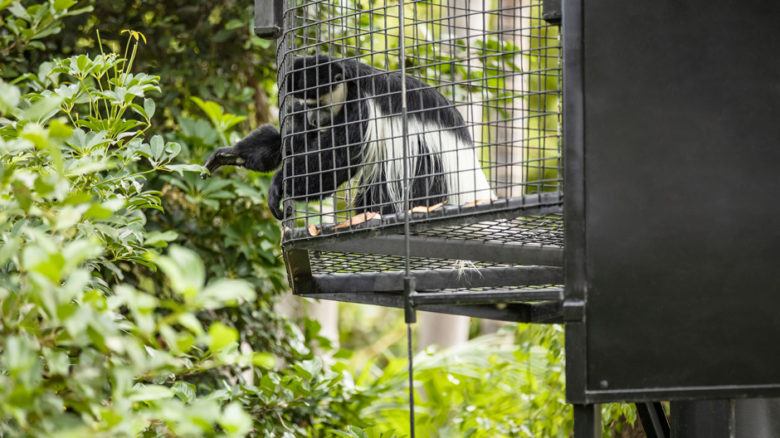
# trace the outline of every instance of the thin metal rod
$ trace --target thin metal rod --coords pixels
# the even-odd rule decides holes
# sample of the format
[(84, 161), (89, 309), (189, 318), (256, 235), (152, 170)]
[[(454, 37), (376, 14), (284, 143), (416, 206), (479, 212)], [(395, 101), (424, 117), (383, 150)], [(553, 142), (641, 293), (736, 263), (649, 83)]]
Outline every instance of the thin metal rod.
[(415, 438), (414, 392), (413, 379), (413, 357), (411, 324), (415, 320), (411, 306), (410, 296), (413, 283), (410, 273), (410, 263), (411, 251), (410, 247), (409, 180), (408, 158), (409, 154), (408, 148), (407, 91), (405, 57), (405, 0), (399, 0), (399, 58), (401, 78), (401, 103), (403, 160), (403, 197), (404, 219), (405, 279), (404, 283), (405, 317), (407, 327), (409, 390), (409, 410), (410, 432), (411, 438)]
[(410, 426), (410, 432), (411, 438), (415, 438), (415, 429), (414, 406), (414, 391), (413, 368), (413, 359), (412, 336), (411, 323), (407, 323), (407, 338), (408, 370), (408, 376), (409, 374), (408, 383), (409, 388)]
[(405, 248), (406, 255), (405, 273), (408, 278), (410, 274), (410, 250), (409, 237), (410, 233), (409, 220), (409, 180), (408, 157), (409, 153), (408, 148), (408, 115), (406, 74), (405, 57), (405, 0), (399, 1), (399, 59), (401, 78), (401, 103), (403, 158), (403, 190), (404, 224)]

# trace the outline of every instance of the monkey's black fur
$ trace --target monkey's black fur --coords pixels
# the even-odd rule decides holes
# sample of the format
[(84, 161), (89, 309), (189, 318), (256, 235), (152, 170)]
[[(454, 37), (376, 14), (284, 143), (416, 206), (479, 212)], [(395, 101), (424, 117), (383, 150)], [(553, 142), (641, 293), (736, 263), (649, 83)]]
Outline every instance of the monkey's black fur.
[[(318, 100), (327, 95), (343, 80), (348, 86), (347, 103), (364, 104), (367, 97), (371, 97), (376, 101), (383, 112), (388, 115), (400, 115), (402, 103), (402, 73), (395, 71), (389, 72), (366, 65), (352, 59), (342, 59), (322, 55), (298, 58), (294, 61), (291, 78), (287, 83), (287, 90), (294, 99)], [(407, 74), (406, 79), (408, 115), (421, 121), (439, 125), (446, 129), (452, 129), (463, 141), (472, 142), (464, 120), (449, 100), (432, 87)], [(359, 118), (366, 116), (365, 108), (360, 108), (365, 111), (354, 113)]]
[[(232, 147), (225, 147), (217, 149), (206, 161), (204, 165), (211, 173), (219, 167), (226, 165), (240, 165), (253, 170), (264, 172), (274, 171), (282, 162), (281, 145), (281, 137), (277, 129), (271, 125), (266, 124), (255, 130)], [(206, 178), (207, 174), (203, 174), (201, 178)]]
[[(308, 199), (326, 194), (355, 176), (362, 166), (379, 164), (363, 162), (362, 151), (371, 113), (368, 107), (368, 99), (372, 100), (386, 118), (400, 116), (402, 104), (401, 87), (402, 76), (400, 72), (390, 72), (371, 67), (351, 59), (341, 59), (321, 55), (296, 59), (285, 86), (288, 96), (298, 101), (321, 101), (324, 97), (332, 95), (340, 83), (346, 84), (346, 93), (343, 105), (338, 111), (330, 111), (339, 104), (319, 105), (314, 111), (330, 113), (330, 118), (321, 114), (317, 117), (304, 116), (292, 110), (290, 143), (285, 144), (287, 156), (285, 186), (288, 196)], [(446, 98), (433, 88), (410, 76), (406, 76), (408, 117), (450, 131), (466, 144), (471, 144), (471, 138), (461, 115)], [(409, 169), (411, 181), (410, 206), (431, 205), (444, 201), (448, 192), (440, 157), (424, 146), (425, 140), (419, 136), (416, 166)], [(395, 208), (387, 191), (388, 178), (380, 167), (379, 178), (370, 182), (361, 179), (353, 205), (360, 211), (377, 209), (384, 214), (394, 212)], [(301, 122), (329, 120), (327, 129), (303, 136), (297, 134), (313, 128), (301, 126)], [(325, 154), (308, 154), (304, 160), (298, 154), (302, 153), (301, 141), (304, 136), (310, 145), (305, 151), (324, 150)], [(399, 138), (402, 132), (393, 132)], [(402, 160), (393, 164), (401, 166)]]
[[(270, 125), (262, 126), (231, 148), (220, 148), (207, 160), (205, 166), (211, 171), (222, 165), (235, 164), (254, 170), (267, 172), (277, 168), (282, 160), (282, 149), (287, 158), (283, 167), (274, 174), (267, 201), (274, 216), (282, 220), (283, 212), (279, 205), (283, 194), (292, 199), (309, 201), (325, 197), (354, 177), (361, 175), (353, 205), (359, 211), (379, 210), (383, 214), (395, 212), (397, 208), (388, 192), (388, 184), (400, 184), (400, 181), (389, 181), (381, 163), (365, 163), (364, 145), (370, 122), (389, 123), (383, 120), (372, 120), (368, 99), (388, 118), (400, 116), (401, 110), (401, 74), (377, 69), (350, 59), (340, 59), (321, 55), (294, 59), (292, 70), (282, 87), (293, 100), (287, 104), (287, 116), (281, 121), (286, 135), (282, 136)], [(408, 118), (449, 131), (461, 141), (470, 146), (471, 139), (462, 117), (447, 99), (433, 88), (412, 77), (406, 76)], [(410, 132), (410, 137), (417, 135), (415, 167), (409, 169), (411, 181), (410, 206), (431, 205), (447, 200), (448, 190), (441, 158), (426, 145), (424, 134)], [(379, 166), (372, 181), (365, 180), (364, 166)], [(400, 137), (401, 132), (393, 132), (394, 136)], [(402, 166), (404, 162), (400, 161), (394, 165)]]

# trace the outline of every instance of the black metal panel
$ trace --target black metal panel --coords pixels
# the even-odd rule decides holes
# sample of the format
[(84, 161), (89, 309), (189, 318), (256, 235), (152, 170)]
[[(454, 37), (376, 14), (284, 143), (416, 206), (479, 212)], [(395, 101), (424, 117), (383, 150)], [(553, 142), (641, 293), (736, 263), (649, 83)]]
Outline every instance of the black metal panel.
[[(567, 299), (586, 299), (584, 325), (577, 323), (567, 330), (567, 344), (573, 353), (567, 359), (570, 399), (592, 401), (670, 399), (694, 397), (737, 397), (778, 394), (780, 387), (780, 350), (777, 346), (780, 324), (775, 312), (780, 304), (780, 277), (775, 273), (780, 246), (780, 203), (775, 201), (780, 193), (780, 80), (780, 35), (776, 32), (780, 3), (713, 0), (638, 2), (606, 1), (586, 3), (583, 16), (570, 16), (582, 3), (574, 0), (565, 2), (564, 29), (576, 29), (576, 22), (583, 17), (582, 54), (570, 55), (580, 47), (575, 41), (566, 50), (566, 87), (567, 199)], [(582, 171), (571, 168), (585, 163)]]

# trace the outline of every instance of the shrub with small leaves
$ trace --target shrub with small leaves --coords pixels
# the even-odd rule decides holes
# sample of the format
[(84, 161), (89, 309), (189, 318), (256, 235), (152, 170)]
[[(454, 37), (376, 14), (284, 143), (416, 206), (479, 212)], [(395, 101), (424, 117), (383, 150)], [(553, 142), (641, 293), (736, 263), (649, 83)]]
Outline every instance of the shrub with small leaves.
[[(37, 73), (21, 76), (16, 85), (0, 82), (0, 336), (0, 434), (12, 436), (59, 436), (163, 434), (244, 436), (252, 428), (252, 419), (239, 403), (217, 393), (224, 389), (197, 389), (187, 378), (219, 367), (234, 366), (250, 369), (256, 363), (269, 366), (267, 355), (238, 349), (236, 329), (216, 322), (205, 328), (197, 314), (255, 299), (255, 291), (244, 281), (223, 279), (206, 282), (204, 265), (192, 251), (173, 246), (164, 256), (157, 251), (177, 234), (146, 232), (146, 211), (160, 208), (160, 193), (144, 187), (146, 176), (154, 172), (199, 172), (200, 166), (171, 164), (181, 147), (156, 135), (147, 142), (144, 135), (155, 106), (148, 93), (159, 92), (156, 76), (131, 73), (132, 60), (111, 53), (92, 57), (83, 55), (41, 64)], [(124, 268), (135, 265), (163, 271), (167, 278), (166, 294), (156, 295), (121, 282)]]
[[(239, 118), (211, 102), (197, 101), (215, 125), (182, 117), (182, 129), (167, 135), (152, 134), (152, 118), (158, 111), (159, 77), (132, 70), (144, 34), (131, 30), (122, 55), (105, 51), (45, 61), (11, 81), (0, 80), (0, 430), (2, 436), (322, 436), (351, 424), (364, 424), (358, 413), (365, 404), (344, 371), (327, 371), (306, 345), (307, 337), (293, 323), (273, 314), (268, 297), (278, 295), (284, 281), (284, 268), (278, 257), (279, 228), (263, 207), (268, 177), (201, 181), (198, 154), (227, 139)], [(24, 65), (0, 59), (0, 71), (7, 65)], [(267, 220), (253, 221), (258, 213)], [(19, 50), (36, 50), (31, 44)]]

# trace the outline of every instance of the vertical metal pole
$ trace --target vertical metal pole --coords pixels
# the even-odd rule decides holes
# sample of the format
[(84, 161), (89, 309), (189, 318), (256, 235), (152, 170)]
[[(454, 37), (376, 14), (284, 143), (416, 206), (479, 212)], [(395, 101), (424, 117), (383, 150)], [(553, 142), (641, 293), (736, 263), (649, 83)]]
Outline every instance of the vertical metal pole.
[(601, 409), (599, 404), (576, 404), (573, 406), (574, 410), (574, 438), (601, 438)]
[(412, 337), (411, 324), (416, 321), (416, 316), (410, 299), (414, 289), (414, 280), (410, 274), (410, 241), (409, 206), (408, 125), (407, 116), (408, 116), (405, 57), (405, 0), (399, 0), (399, 59), (401, 78), (401, 102), (403, 161), (403, 186), (404, 230), (405, 264), (404, 289), (404, 310), (407, 327), (408, 359), (410, 423), (410, 437), (415, 438), (414, 397), (413, 358)]
[(702, 437), (713, 438), (734, 438), (734, 402), (729, 400), (698, 400), (692, 401), (671, 401), (670, 417), (671, 423), (671, 436), (677, 438), (698, 438)]
[(775, 438), (780, 437), (780, 399), (774, 398), (764, 398), (762, 399), (742, 399), (734, 401), (735, 434), (737, 438), (745, 437), (758, 438)]

